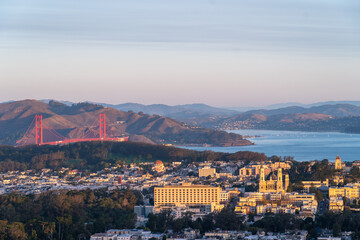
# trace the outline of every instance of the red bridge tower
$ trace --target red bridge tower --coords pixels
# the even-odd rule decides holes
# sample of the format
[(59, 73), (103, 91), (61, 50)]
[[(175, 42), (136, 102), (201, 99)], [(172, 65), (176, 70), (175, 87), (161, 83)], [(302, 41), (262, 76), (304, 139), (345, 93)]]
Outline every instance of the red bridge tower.
[(105, 139), (106, 137), (106, 118), (105, 114), (99, 114), (99, 122), (100, 126), (99, 131), (99, 136), (101, 140)]
[(38, 144), (42, 145), (43, 143), (43, 124), (42, 119), (43, 121), (42, 115), (36, 115), (35, 118), (35, 143)]

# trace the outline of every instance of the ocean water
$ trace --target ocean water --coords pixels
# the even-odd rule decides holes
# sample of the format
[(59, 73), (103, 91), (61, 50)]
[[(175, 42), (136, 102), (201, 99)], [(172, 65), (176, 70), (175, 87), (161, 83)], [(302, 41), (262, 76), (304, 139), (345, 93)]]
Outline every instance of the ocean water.
[(293, 156), (295, 160), (299, 161), (318, 160), (328, 159), (330, 161), (335, 161), (336, 156), (339, 155), (343, 161), (349, 161), (360, 160), (360, 134), (352, 134), (328, 132), (311, 132), (289, 131), (256, 130), (248, 130), (232, 130), (227, 132), (239, 133), (237, 134), (252, 136), (260, 136), (262, 137), (248, 138), (251, 141), (255, 143), (255, 145), (249, 146), (227, 147), (186, 147), (186, 148), (200, 151), (205, 150), (210, 150), (218, 152), (226, 152), (233, 153), (239, 151), (251, 151), (264, 153), (268, 156), (276, 155), (279, 156)]

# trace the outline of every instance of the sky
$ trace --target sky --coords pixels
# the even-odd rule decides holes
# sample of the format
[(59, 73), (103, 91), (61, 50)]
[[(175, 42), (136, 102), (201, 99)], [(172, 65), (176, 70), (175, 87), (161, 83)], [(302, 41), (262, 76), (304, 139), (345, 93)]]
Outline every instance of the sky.
[(88, 101), (113, 103), (136, 102), (146, 104), (162, 103), (171, 105), (193, 103), (204, 103), (216, 106), (263, 106), (276, 103), (291, 102), (309, 103), (333, 100), (360, 100), (360, 1), (354, 0), (158, 0), (0, 0), (0, 101), (27, 99), (52, 99), (74, 101)]

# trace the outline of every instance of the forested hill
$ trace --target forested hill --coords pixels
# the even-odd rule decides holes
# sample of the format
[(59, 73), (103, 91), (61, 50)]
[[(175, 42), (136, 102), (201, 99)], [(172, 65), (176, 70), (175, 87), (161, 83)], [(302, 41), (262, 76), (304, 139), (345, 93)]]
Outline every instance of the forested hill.
[(180, 145), (197, 144), (201, 145), (206, 144), (217, 146), (229, 146), (248, 145), (252, 143), (247, 140), (243, 139), (241, 135), (211, 129), (192, 127), (192, 126), (172, 119), (157, 115), (151, 115), (140, 113), (119, 111), (115, 109), (94, 104), (84, 103), (74, 104), (70, 106), (58, 102), (52, 101), (46, 103), (35, 100), (22, 100), (24, 101), (9, 102), (0, 104), (0, 144), (7, 144), (14, 145), (24, 134), (37, 114), (43, 115), (44, 133), (44, 141), (55, 141), (61, 139), (55, 139), (48, 129), (54, 129), (65, 137), (72, 138), (79, 138), (90, 130), (96, 133), (98, 130), (98, 120), (100, 112), (106, 114), (107, 126), (108, 135), (115, 136), (129, 135), (131, 141), (145, 142), (150, 143), (168, 143)]
[(231, 160), (258, 161), (265, 161), (267, 158), (264, 154), (245, 151), (231, 154), (206, 151), (202, 152), (185, 149), (159, 145), (130, 142), (85, 142), (61, 146), (40, 146), (34, 145), (23, 147), (0, 146), (0, 172), (15, 170), (38, 169), (46, 168), (57, 169), (63, 167), (82, 169), (89, 169), (94, 171), (102, 169), (113, 163), (122, 162), (130, 163), (132, 162), (137, 163), (147, 161), (161, 160), (165, 162), (179, 161), (184, 160), (188, 162), (222, 160), (227, 161)]

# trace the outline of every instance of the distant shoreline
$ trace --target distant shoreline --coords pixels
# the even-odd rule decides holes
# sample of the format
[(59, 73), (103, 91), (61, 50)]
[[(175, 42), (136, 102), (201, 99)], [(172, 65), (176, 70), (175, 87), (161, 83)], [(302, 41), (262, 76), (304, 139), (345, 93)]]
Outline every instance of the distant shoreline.
[[(350, 134), (354, 134), (359, 135), (360, 133), (347, 132), (343, 131), (321, 131), (305, 130), (301, 130), (283, 129), (265, 129), (255, 128), (237, 129), (227, 129), (224, 128), (219, 130), (230, 132), (237, 131), (244, 131), (248, 130), (253, 131), (251, 130), (266, 131), (277, 131), (294, 132), (298, 132), (315, 133), (333, 133)], [(256, 135), (254, 137), (263, 137), (265, 136), (258, 135), (260, 136)], [(243, 135), (244, 139), (246, 135)], [(250, 135), (250, 137), (252, 137), (254, 136)]]

